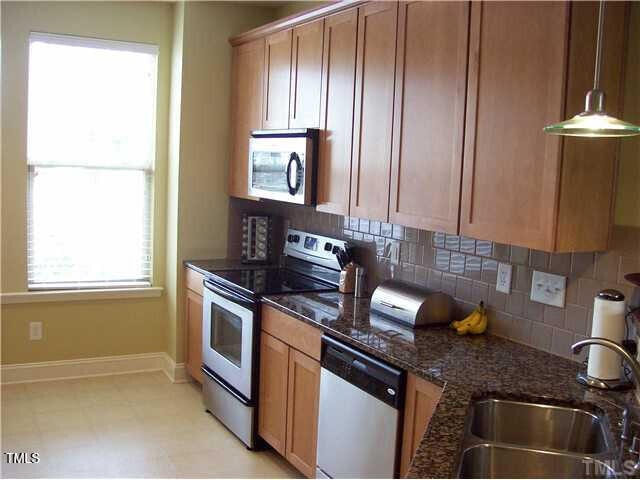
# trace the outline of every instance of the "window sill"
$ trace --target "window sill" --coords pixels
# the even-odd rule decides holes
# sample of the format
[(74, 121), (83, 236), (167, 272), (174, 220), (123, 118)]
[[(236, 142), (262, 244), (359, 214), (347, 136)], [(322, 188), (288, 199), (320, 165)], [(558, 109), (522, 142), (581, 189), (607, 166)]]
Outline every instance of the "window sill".
[(135, 287), (131, 288), (120, 288), (73, 290), (54, 290), (4, 293), (0, 294), (1, 305), (12, 304), (82, 301), (99, 300), (124, 299), (130, 299), (160, 297), (164, 291), (163, 287)]

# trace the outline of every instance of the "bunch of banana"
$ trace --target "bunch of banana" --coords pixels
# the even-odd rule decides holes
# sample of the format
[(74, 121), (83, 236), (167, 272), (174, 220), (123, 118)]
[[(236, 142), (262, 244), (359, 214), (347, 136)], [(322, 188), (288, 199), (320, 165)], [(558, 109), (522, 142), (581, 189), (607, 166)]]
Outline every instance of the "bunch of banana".
[(456, 330), (458, 335), (464, 335), (469, 333), (474, 334), (480, 334), (484, 333), (487, 327), (488, 320), (487, 317), (487, 313), (483, 302), (481, 301), (474, 311), (461, 321), (454, 321), (449, 325)]

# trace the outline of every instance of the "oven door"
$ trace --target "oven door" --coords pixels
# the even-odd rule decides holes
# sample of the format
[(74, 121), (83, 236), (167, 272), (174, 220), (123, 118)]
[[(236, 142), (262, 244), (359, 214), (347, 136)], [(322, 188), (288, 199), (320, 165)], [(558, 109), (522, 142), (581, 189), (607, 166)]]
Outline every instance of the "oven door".
[(253, 393), (252, 384), (252, 379), (254, 348), (254, 337), (256, 333), (257, 303), (222, 286), (204, 281), (203, 311), (203, 361), (204, 365), (247, 399), (252, 400)]
[(312, 142), (305, 137), (258, 137), (250, 139), (249, 151), (248, 182), (248, 193), (252, 196), (301, 204), (309, 204), (311, 200), (311, 153), (310, 149)]

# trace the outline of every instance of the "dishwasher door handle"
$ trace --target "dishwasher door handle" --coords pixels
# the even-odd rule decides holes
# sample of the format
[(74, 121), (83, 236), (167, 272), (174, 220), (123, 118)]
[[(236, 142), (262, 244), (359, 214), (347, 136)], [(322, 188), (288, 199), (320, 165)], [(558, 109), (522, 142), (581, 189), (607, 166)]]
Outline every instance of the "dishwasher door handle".
[(368, 368), (366, 364), (362, 362), (355, 358), (351, 364), (352, 367), (356, 368), (356, 369), (365, 373), (368, 371)]

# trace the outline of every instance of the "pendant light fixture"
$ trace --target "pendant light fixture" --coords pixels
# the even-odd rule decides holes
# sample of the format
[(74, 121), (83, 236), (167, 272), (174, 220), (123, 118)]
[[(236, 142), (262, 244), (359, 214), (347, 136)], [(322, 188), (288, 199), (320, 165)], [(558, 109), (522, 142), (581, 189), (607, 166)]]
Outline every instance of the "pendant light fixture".
[(593, 89), (586, 94), (585, 111), (568, 120), (544, 127), (546, 133), (565, 136), (592, 137), (620, 137), (640, 135), (640, 127), (608, 115), (605, 111), (605, 94), (600, 88), (600, 82), (602, 58), (602, 52), (604, 29), (604, 18), (605, 0), (600, 0), (599, 8), (595, 68)]

